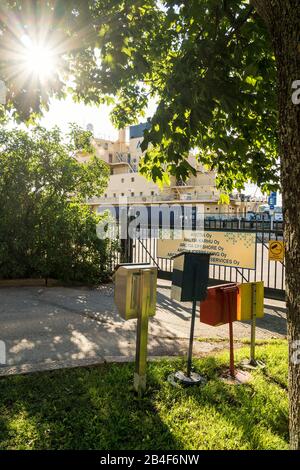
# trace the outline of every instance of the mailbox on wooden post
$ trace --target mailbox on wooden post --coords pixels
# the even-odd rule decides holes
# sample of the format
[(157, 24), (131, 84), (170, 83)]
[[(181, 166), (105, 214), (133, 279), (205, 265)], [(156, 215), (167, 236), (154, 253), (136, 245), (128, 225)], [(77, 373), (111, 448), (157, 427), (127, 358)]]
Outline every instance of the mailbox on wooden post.
[(121, 317), (126, 320), (134, 319), (139, 317), (141, 308), (140, 309), (141, 291), (143, 288), (147, 290), (147, 316), (154, 316), (156, 311), (156, 297), (157, 275), (157, 268), (147, 264), (137, 264), (125, 263), (117, 266), (114, 274), (115, 288), (115, 302)]
[(244, 321), (251, 320), (251, 336), (250, 355), (250, 359), (242, 362), (242, 366), (246, 368), (263, 368), (266, 366), (262, 361), (256, 360), (255, 353), (256, 331), (256, 318), (263, 318), (264, 314), (264, 281), (259, 281), (255, 282), (251, 282), (238, 285), (237, 310), (237, 320)]
[(140, 397), (146, 387), (147, 342), (148, 338), (148, 322), (149, 316), (155, 315), (156, 309), (157, 268), (147, 264), (122, 264), (116, 267), (114, 276), (115, 284), (115, 302), (121, 317), (127, 320), (137, 318), (136, 353), (136, 362), (134, 378), (134, 388)]

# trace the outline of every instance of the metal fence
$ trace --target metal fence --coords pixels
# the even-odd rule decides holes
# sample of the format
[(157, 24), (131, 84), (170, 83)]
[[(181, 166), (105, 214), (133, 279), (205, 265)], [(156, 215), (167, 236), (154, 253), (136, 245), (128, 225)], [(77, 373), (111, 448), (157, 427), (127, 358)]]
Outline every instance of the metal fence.
[[(227, 220), (214, 220), (206, 219), (204, 225), (205, 231), (241, 232), (256, 233), (256, 243), (255, 247), (256, 255), (256, 264), (254, 270), (229, 266), (213, 265), (210, 266), (210, 285), (221, 283), (235, 282), (264, 281), (266, 297), (280, 300), (284, 300), (285, 296), (285, 266), (284, 262), (274, 261), (269, 261), (269, 240), (283, 240), (283, 226), (282, 222), (276, 221), (267, 221)], [(139, 239), (127, 241), (123, 243), (122, 253), (118, 255), (116, 262), (124, 261), (138, 263), (152, 263), (158, 267), (158, 278), (171, 279), (173, 267), (173, 261), (169, 259), (165, 259), (157, 257), (157, 243), (161, 235), (162, 228), (151, 229), (140, 227)]]

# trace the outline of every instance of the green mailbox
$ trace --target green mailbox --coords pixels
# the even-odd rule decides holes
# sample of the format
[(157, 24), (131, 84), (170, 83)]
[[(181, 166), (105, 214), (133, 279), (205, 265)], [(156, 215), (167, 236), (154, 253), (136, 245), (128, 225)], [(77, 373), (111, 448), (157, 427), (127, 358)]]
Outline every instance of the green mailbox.
[(209, 264), (210, 254), (199, 252), (189, 252), (185, 251), (185, 252), (180, 253), (173, 258), (174, 260), (172, 282), (171, 297), (179, 302), (196, 301), (201, 301), (206, 298), (209, 275)]

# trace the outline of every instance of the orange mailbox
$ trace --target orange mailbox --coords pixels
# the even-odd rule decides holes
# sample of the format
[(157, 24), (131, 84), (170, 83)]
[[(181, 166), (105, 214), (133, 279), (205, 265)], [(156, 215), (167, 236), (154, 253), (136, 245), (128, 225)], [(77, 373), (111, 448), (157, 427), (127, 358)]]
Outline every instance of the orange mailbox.
[(207, 298), (200, 303), (200, 322), (213, 326), (216, 326), (228, 323), (237, 320), (237, 299), (238, 291), (237, 284), (233, 283), (210, 287), (207, 289)]

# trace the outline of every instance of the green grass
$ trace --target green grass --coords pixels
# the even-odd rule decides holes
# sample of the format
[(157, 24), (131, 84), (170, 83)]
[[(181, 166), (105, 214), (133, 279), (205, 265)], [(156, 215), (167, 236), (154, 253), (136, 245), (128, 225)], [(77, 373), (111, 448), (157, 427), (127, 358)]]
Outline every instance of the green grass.
[[(174, 388), (167, 381), (168, 374), (184, 366), (182, 360), (151, 363), (148, 368), (148, 390), (142, 401), (135, 398), (131, 389), (133, 372), (133, 365), (123, 364), (117, 365), (113, 364), (94, 367), (34, 374), (0, 379), (0, 449), (99, 449), (103, 450), (132, 449), (152, 450), (193, 449), (286, 449), (288, 445), (288, 405), (286, 384), (287, 380), (287, 345), (285, 341), (274, 340), (257, 348), (257, 357), (267, 362), (267, 368), (263, 371), (254, 372), (252, 383), (242, 386), (228, 385), (219, 380), (219, 373), (228, 363), (228, 352), (193, 361), (195, 368), (210, 379), (204, 388)], [(249, 347), (236, 351), (236, 361), (248, 355)]]

